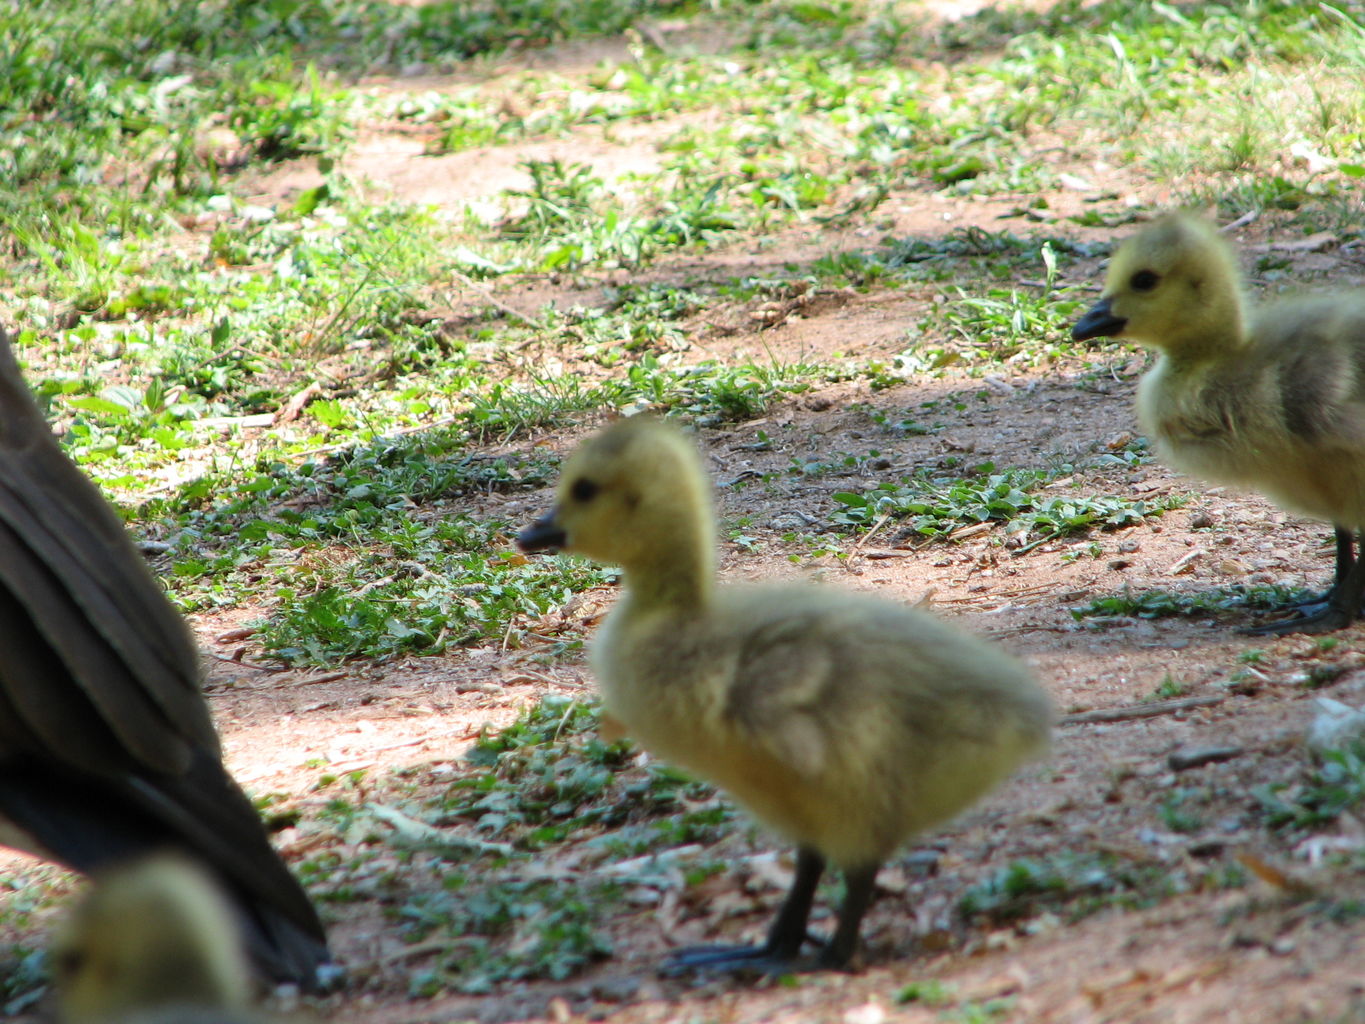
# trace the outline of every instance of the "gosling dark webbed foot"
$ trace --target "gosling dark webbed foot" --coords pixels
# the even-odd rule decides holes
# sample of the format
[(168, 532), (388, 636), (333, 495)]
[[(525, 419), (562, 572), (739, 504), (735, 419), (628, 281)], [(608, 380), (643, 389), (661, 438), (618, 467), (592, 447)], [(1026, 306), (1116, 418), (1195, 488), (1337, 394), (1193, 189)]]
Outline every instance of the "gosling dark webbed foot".
[(1310, 617), (1323, 611), (1332, 601), (1336, 594), (1336, 589), (1332, 588), (1324, 592), (1318, 593), (1307, 593), (1302, 598), (1288, 600), (1267, 610), (1273, 613), (1294, 613), (1296, 617)]
[[(825, 866), (824, 858), (809, 848), (798, 848), (795, 877), (791, 889), (769, 931), (765, 943), (753, 946), (724, 945), (689, 947), (674, 951), (658, 969), (664, 976), (678, 976), (693, 973), (723, 973), (771, 976), (847, 967), (856, 947), (859, 922), (870, 898), (877, 865), (847, 871), (847, 894), (835, 933), (828, 941), (808, 930), (807, 925), (817, 884)], [(808, 944), (817, 947), (819, 952), (813, 957), (802, 957), (802, 951)]]
[(1302, 614), (1241, 629), (1241, 634), (1253, 636), (1269, 636), (1299, 634), (1321, 634), (1337, 631), (1350, 625), (1359, 617), (1359, 612), (1345, 609), (1327, 602), (1305, 606)]
[(688, 947), (674, 951), (659, 967), (659, 974), (669, 977), (677, 977), (690, 974), (717, 973), (776, 976), (809, 970), (813, 964), (811, 960), (771, 950), (767, 946), (717, 945)]
[(1242, 634), (1257, 636), (1328, 633), (1347, 627), (1360, 617), (1365, 596), (1365, 561), (1357, 557), (1354, 539), (1351, 531), (1337, 525), (1334, 529), (1336, 545), (1336, 572), (1333, 585), (1323, 596), (1285, 605), (1286, 609), (1298, 613), (1293, 616), (1242, 629)]

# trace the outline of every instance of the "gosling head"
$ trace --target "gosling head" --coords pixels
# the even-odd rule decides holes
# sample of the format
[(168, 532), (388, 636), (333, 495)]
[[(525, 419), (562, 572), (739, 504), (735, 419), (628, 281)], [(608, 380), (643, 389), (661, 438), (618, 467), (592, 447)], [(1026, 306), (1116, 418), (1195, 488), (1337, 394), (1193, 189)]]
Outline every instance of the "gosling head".
[(97, 880), (54, 938), (52, 955), (58, 1019), (62, 1024), (97, 1024), (163, 1008), (244, 1009), (252, 994), (251, 975), (234, 912), (219, 889), (200, 867), (175, 855), (159, 855), (111, 871)]
[(516, 541), (523, 550), (561, 550), (624, 566), (627, 572), (667, 563), (682, 552), (684, 557), (710, 564), (713, 531), (709, 485), (693, 446), (678, 430), (652, 417), (638, 416), (618, 421), (582, 444), (565, 463), (552, 511), (521, 532)]
[(1157, 219), (1122, 245), (1112, 259), (1101, 300), (1074, 325), (1071, 336), (1077, 341), (1105, 337), (1124, 337), (1179, 355), (1215, 345), (1217, 339), (1240, 338), (1242, 321), (1241, 293), (1235, 257), (1211, 223), (1188, 214), (1176, 213)]

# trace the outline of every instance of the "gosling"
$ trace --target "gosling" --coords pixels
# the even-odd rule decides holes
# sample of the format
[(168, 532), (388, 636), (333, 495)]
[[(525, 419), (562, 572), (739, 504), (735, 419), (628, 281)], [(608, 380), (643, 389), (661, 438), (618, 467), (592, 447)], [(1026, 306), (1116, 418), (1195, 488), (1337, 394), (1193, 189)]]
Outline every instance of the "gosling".
[(161, 854), (126, 863), (100, 876), (58, 931), (51, 950), (57, 1024), (182, 1024), (247, 1021), (254, 983), (235, 913), (222, 892), (201, 867), (181, 856)]
[[(692, 443), (661, 421), (640, 417), (619, 421), (582, 445), (564, 467), (554, 510), (519, 534), (523, 550), (563, 550), (622, 565), (626, 590), (595, 638), (591, 658), (607, 715), (653, 753), (715, 783), (797, 846), (795, 881), (763, 944), (678, 950), (663, 966), (666, 973), (719, 969), (779, 973), (793, 969), (849, 967), (880, 864), (910, 836), (956, 815), (1046, 746), (1052, 714), (1049, 700), (1021, 664), (995, 648), (931, 616), (888, 602), (820, 586), (714, 584), (714, 519), (706, 476)], [(800, 960), (817, 883), (827, 863), (842, 871), (847, 885), (836, 928), (812, 962)]]
[(1284, 508), (1333, 523), (1335, 532), (1336, 563), (1333, 587), (1320, 598), (1293, 607), (1295, 615), (1246, 630), (1257, 635), (1330, 632), (1350, 624), (1359, 615), (1365, 593), (1365, 564), (1357, 558), (1352, 534), (1365, 528), (1365, 291), (1296, 297), (1250, 311), (1234, 254), (1211, 223), (1183, 212), (1158, 219), (1122, 245), (1112, 260), (1100, 301), (1072, 328), (1074, 340), (1120, 336), (1158, 349), (1158, 359), (1140, 383), (1137, 401), (1139, 420), (1165, 460), (1182, 472), (1220, 483), (1259, 491)]

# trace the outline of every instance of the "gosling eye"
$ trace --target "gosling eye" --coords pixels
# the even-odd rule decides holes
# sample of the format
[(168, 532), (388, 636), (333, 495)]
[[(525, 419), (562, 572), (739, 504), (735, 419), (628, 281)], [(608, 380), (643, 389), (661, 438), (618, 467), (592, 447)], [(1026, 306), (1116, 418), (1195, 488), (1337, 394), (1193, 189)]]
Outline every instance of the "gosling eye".
[(1160, 275), (1150, 270), (1141, 270), (1132, 275), (1130, 279), (1130, 287), (1136, 291), (1144, 292), (1153, 290), (1160, 281)]
[(73, 949), (67, 949), (58, 954), (53, 963), (53, 970), (55, 975), (61, 978), (71, 978), (78, 974), (85, 964), (85, 957), (81, 951)]
[(577, 478), (570, 488), (570, 498), (576, 502), (585, 503), (592, 500), (600, 491), (599, 484), (587, 478)]

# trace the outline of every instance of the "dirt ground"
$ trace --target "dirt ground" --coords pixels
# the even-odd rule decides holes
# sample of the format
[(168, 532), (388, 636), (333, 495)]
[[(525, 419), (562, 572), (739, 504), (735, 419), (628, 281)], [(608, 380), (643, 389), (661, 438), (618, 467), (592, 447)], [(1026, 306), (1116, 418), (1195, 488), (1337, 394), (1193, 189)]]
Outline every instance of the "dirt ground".
[[(1258, 786), (1303, 779), (1311, 763), (1302, 741), (1322, 697), (1365, 705), (1365, 625), (1341, 632), (1334, 647), (1306, 637), (1252, 638), (1236, 632), (1256, 614), (1241, 608), (1197, 617), (1077, 619), (1071, 610), (1126, 589), (1196, 592), (1243, 582), (1323, 586), (1331, 571), (1330, 530), (1284, 513), (1257, 497), (1227, 493), (1175, 475), (1158, 464), (1076, 471), (1084, 492), (1135, 497), (1191, 493), (1188, 504), (1134, 527), (1011, 550), (998, 526), (927, 546), (888, 523), (859, 540), (848, 557), (792, 564), (784, 534), (827, 524), (833, 494), (951, 458), (1008, 467), (1087, 466), (1136, 434), (1132, 397), (1144, 356), (1118, 353), (1101, 373), (1078, 361), (1002, 370), (987, 379), (948, 375), (875, 391), (865, 382), (834, 383), (776, 405), (761, 419), (698, 433), (716, 480), (755, 482), (718, 488), (721, 518), (757, 541), (759, 551), (722, 543), (725, 579), (817, 575), (834, 584), (920, 604), (995, 640), (1030, 663), (1065, 715), (1051, 753), (959, 820), (892, 861), (865, 927), (865, 966), (856, 974), (805, 977), (793, 985), (720, 979), (698, 983), (657, 978), (653, 966), (668, 947), (702, 939), (742, 940), (760, 934), (782, 895), (782, 844), (759, 832), (737, 838), (741, 867), (670, 912), (623, 913), (612, 929), (615, 955), (568, 981), (509, 984), (487, 995), (411, 1000), (394, 970), (413, 957), (369, 902), (326, 904), (335, 953), (351, 972), (351, 989), (316, 1008), (320, 1017), (357, 1024), (440, 1021), (840, 1021), (1204, 1022), (1365, 1021), (1365, 921), (1350, 901), (1365, 898), (1360, 862), (1365, 829), (1350, 813), (1302, 844), (1269, 829), (1255, 807)], [(236, 629), (259, 610), (199, 616), (194, 624), (208, 656), (209, 693), (234, 774), (252, 791), (286, 793), (308, 818), (327, 798), (309, 791), (320, 758), (334, 771), (410, 769), (417, 789), (439, 790), (481, 726), (503, 724), (548, 692), (582, 695), (591, 682), (582, 662), (545, 662), (548, 629), (585, 630), (613, 595), (605, 589), (548, 623), (528, 623), (520, 650), (493, 645), (393, 663), (281, 672), (252, 667), (256, 653)], [(579, 139), (423, 158), (419, 139), (373, 124), (348, 159), (347, 172), (395, 195), (453, 209), (507, 187), (518, 159), (564, 152), (606, 178), (651, 167), (651, 144), (668, 126), (599, 145)], [(743, 315), (724, 325), (693, 324), (684, 360), (895, 355), (934, 294), (930, 287), (817, 296), (775, 327)], [(1104, 851), (1169, 877), (1172, 891), (1148, 906), (1113, 902), (1084, 915), (1036, 913), (1017, 923), (960, 922), (954, 909), (963, 891), (1017, 860)], [(760, 273), (797, 258), (875, 244), (867, 232), (807, 229), (653, 266), (657, 279)], [(895, 194), (882, 210), (896, 219), (890, 235), (941, 233), (959, 226), (1034, 231), (1009, 196), (977, 201), (927, 192)], [(1346, 282), (1365, 276), (1349, 251), (1292, 252), (1306, 278)], [(513, 309), (601, 298), (548, 280), (494, 293)], [(482, 496), (472, 511), (527, 522), (550, 501), (545, 489)], [(1097, 720), (1080, 713), (1139, 706), (1173, 680), (1185, 701), (1150, 717)], [(316, 183), (314, 168), (301, 162), (257, 183), (267, 203)], [(1198, 829), (1173, 832), (1160, 808), (1185, 789), (1202, 793)], [(843, 473), (789, 474), (792, 459), (829, 462), (875, 450), (881, 455)], [(1079, 163), (1066, 169), (1122, 196), (1131, 192), (1121, 170)], [(595, 420), (515, 446), (566, 453)], [(573, 364), (574, 353), (548, 345), (516, 354), (527, 365)], [(878, 413), (933, 422), (931, 433), (904, 435), (878, 425)], [(317, 835), (302, 827), (279, 836), (287, 857), (309, 854)], [(942, 983), (944, 1001), (897, 1002), (909, 984)], [(1227, 757), (1176, 769), (1170, 755), (1216, 747)], [(1247, 246), (1275, 244), (1273, 228), (1253, 223), (1238, 235)], [(1240, 864), (1250, 880), (1223, 888), (1210, 880)], [(1094, 241), (1107, 233), (1053, 223), (1048, 230)], [(1071, 270), (1074, 280), (1099, 281), (1097, 260)], [(1325, 688), (1304, 685), (1313, 670), (1335, 677)], [(1050, 196), (1058, 216), (1081, 195)]]

